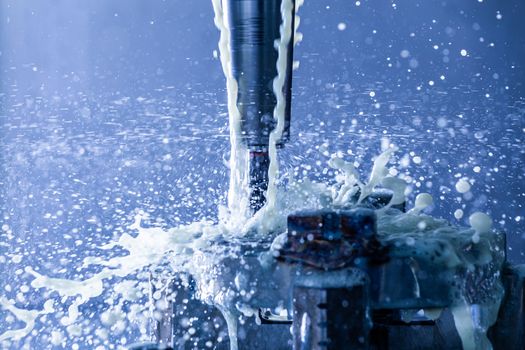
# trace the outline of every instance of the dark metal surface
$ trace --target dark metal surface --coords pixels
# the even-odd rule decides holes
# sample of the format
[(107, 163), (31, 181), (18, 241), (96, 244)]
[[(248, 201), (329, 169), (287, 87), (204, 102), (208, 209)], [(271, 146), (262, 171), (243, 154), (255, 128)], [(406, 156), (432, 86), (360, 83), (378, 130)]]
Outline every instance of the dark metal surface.
[[(278, 57), (278, 53), (274, 45), (275, 41), (280, 38), (281, 12), (281, 0), (228, 0), (229, 14), (229, 22), (231, 33), (232, 71), (238, 83), (238, 107), (242, 117), (242, 128), (244, 135), (244, 140), (251, 150), (261, 151), (267, 149), (270, 133), (276, 125), (272, 114), (276, 104), (276, 99), (273, 89), (273, 81), (277, 74), (276, 62)], [(287, 77), (284, 88), (284, 92), (286, 100), (286, 118), (285, 129), (281, 143), (282, 145), (289, 137), (289, 132), (291, 105), (292, 64), (293, 58), (293, 33), (288, 47), (287, 66)]]
[(374, 327), (370, 334), (371, 349), (376, 350), (401, 349), (406, 350), (459, 350), (463, 349), (460, 337), (455, 327), (454, 321), (450, 310), (446, 309), (441, 313), (440, 317), (435, 320), (423, 320), (408, 322), (402, 320), (394, 315), (398, 310), (378, 310), (373, 313), (373, 317)]
[(336, 211), (328, 210), (304, 211), (288, 216), (288, 231), (287, 240), (280, 251), (279, 259), (290, 262), (295, 262), (319, 268), (328, 269), (340, 268), (354, 263), (357, 257), (363, 258), (373, 255), (382, 255), (381, 248), (377, 240), (376, 217), (374, 210), (366, 208), (358, 208), (354, 209)]
[[(383, 188), (379, 188), (374, 190), (374, 192), (367, 196), (360, 205), (363, 206), (375, 209), (378, 209), (384, 207), (389, 203), (393, 196), (393, 192), (391, 190)], [(404, 203), (394, 205), (391, 207), (404, 212), (406, 211), (406, 202), (402, 202)], [(357, 201), (358, 196), (354, 198)]]
[(368, 349), (368, 335), (371, 324), (368, 312), (368, 304), (367, 287), (365, 283), (346, 287), (334, 288), (314, 288), (295, 286), (293, 294), (294, 306), (293, 322), (294, 350), (333, 349)]
[[(217, 307), (208, 304), (199, 299), (199, 293), (194, 280), (190, 278), (185, 281), (181, 279), (174, 283), (173, 314), (173, 349), (204, 349), (225, 350), (230, 349), (230, 340), (226, 323), (223, 315)], [(237, 345), (239, 350), (265, 349), (286, 350), (291, 349), (292, 337), (290, 331), (290, 322), (274, 322), (264, 321), (257, 325), (255, 317), (246, 317), (233, 307), (230, 311), (234, 313), (234, 317), (238, 320), (237, 329)]]
[(453, 300), (452, 287), (454, 272), (449, 270), (437, 267), (423, 260), (410, 257), (393, 257), (386, 263), (379, 265), (370, 267), (366, 270), (372, 280), (370, 293), (373, 307), (381, 309), (405, 309), (428, 308), (441, 308), (450, 306)]
[[(288, 217), (288, 241), (280, 252), (283, 259), (313, 267), (305, 270), (295, 283), (293, 289), (293, 328), (294, 350), (333, 349), (367, 349), (371, 323), (369, 303), (369, 280), (361, 270), (353, 268), (340, 269), (353, 263), (356, 258), (366, 256), (369, 247), (377, 237), (376, 214), (372, 209), (358, 208), (349, 210), (335, 211), (328, 210), (299, 212)], [(338, 269), (334, 271), (325, 271), (329, 269)]]
[[(207, 304), (203, 302), (196, 297), (196, 286), (195, 282), (191, 276), (182, 275), (173, 281), (172, 286), (173, 300), (171, 309), (173, 316), (171, 320), (172, 333), (171, 338), (174, 349), (203, 349), (207, 348), (224, 350), (229, 349), (229, 343), (226, 323), (220, 311), (215, 307)], [(163, 342), (162, 338), (156, 341)], [(212, 348), (206, 345), (212, 344)]]
[(525, 265), (520, 265), (516, 266), (506, 266), (503, 270), (502, 275), (502, 279), (505, 289), (505, 295), (499, 310), (498, 320), (494, 326), (490, 328), (488, 333), (495, 350), (517, 350), (525, 349)]
[(284, 316), (278, 315), (273, 313), (271, 309), (265, 308), (259, 308), (259, 310), (258, 314), (261, 321), (261, 324), (276, 324), (291, 325), (292, 323), (292, 319), (287, 316), (288, 315)]

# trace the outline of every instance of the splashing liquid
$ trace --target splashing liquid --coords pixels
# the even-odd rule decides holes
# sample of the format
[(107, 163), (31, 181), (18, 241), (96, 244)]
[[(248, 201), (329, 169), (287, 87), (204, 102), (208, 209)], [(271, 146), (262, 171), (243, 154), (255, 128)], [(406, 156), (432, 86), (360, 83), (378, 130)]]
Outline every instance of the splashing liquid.
[[(80, 335), (79, 307), (104, 292), (104, 283), (114, 277), (135, 277), (135, 273), (149, 266), (167, 268), (163, 261), (166, 256), (170, 259), (170, 269), (174, 272), (190, 273), (203, 288), (213, 290), (214, 276), (202, 263), (204, 256), (208, 266), (219, 265), (228, 252), (222, 247), (212, 243), (218, 238), (234, 234), (224, 225), (203, 221), (167, 230), (155, 227), (145, 228), (141, 226), (142, 215), (137, 215), (135, 221), (129, 228), (139, 234), (135, 237), (124, 233), (117, 241), (101, 247), (107, 251), (116, 247), (123, 248), (129, 254), (105, 260), (98, 258), (85, 258), (82, 268), (93, 266), (103, 267), (102, 271), (85, 280), (80, 281), (47, 277), (27, 266), (26, 272), (35, 277), (31, 284), (34, 289), (42, 288), (59, 294), (63, 302), (70, 301), (66, 315), (61, 318), (60, 323), (67, 331), (70, 339)], [(404, 214), (396, 210), (378, 212), (378, 232), (384, 242), (394, 242), (400, 251), (417, 251), (419, 257), (430, 256), (434, 247), (445, 246), (435, 263), (450, 269), (452, 277), (456, 268), (475, 269), (476, 264), (491, 262), (491, 252), (486, 242), (491, 233), (485, 224), (479, 224), (479, 220), (472, 220), (474, 228), (463, 229), (450, 226), (446, 221), (433, 218), (419, 212), (431, 202), (426, 194), (416, 202), (416, 209)], [(331, 186), (306, 180), (289, 182), (288, 189), (278, 191), (277, 203), (287, 203), (275, 214), (282, 233), (288, 214), (297, 210), (309, 208), (333, 208), (336, 203), (346, 196), (349, 187), (356, 186), (361, 190), (373, 189), (372, 183), (381, 184), (387, 179), (386, 165), (392, 153), (391, 148), (376, 158), (368, 183), (362, 183), (354, 169), (341, 159), (333, 156), (328, 160), (329, 165), (343, 173), (342, 179)], [(474, 306), (465, 301), (462, 286), (458, 286), (459, 297), (452, 310), (465, 348), (472, 349), (490, 344), (484, 333), (497, 313), (497, 303)], [(0, 340), (19, 340), (30, 334), (38, 318), (54, 312), (55, 299), (46, 300), (43, 310), (25, 310), (15, 307), (12, 302), (1, 298), (0, 305), (26, 324), (23, 328), (6, 332), (0, 336)], [(223, 314), (227, 323), (231, 349), (237, 349), (237, 319), (239, 315), (231, 301), (234, 290), (226, 290), (212, 296), (212, 302)], [(125, 281), (114, 285), (114, 291), (120, 294), (120, 302), (112, 303), (114, 310), (106, 317), (108, 326), (118, 321), (111, 314), (120, 314), (124, 302), (138, 303), (133, 296), (135, 286)], [(480, 234), (479, 250), (484, 253), (479, 255), (480, 262), (464, 256), (458, 240), (470, 242), (474, 231)], [(475, 313), (471, 310), (477, 310), (487, 315), (485, 323), (474, 322)], [(499, 287), (497, 280), (494, 285), (496, 296)], [(146, 306), (138, 304), (139, 311)], [(57, 341), (63, 338), (56, 336)]]
[(221, 65), (226, 79), (228, 102), (228, 109), (230, 132), (230, 158), (229, 162), (230, 172), (230, 181), (228, 195), (228, 206), (227, 210), (222, 209), (220, 213), (221, 221), (231, 229), (241, 229), (244, 223), (249, 216), (249, 153), (247, 147), (242, 143), (241, 126), (241, 116), (237, 106), (238, 90), (238, 85), (232, 73), (232, 60), (230, 52), (230, 30), (227, 19), (228, 17), (228, 10), (226, 1), (218, 0), (213, 0), (212, 2), (215, 15), (214, 20), (215, 24), (220, 31), (219, 48)]

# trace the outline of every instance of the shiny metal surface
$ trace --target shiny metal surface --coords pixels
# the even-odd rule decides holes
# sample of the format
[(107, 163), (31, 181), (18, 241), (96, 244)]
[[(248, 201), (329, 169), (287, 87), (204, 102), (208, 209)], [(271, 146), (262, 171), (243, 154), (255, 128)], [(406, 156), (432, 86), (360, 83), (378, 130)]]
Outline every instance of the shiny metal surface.
[[(228, 0), (229, 14), (229, 22), (231, 33), (231, 46), (233, 74), (238, 83), (238, 107), (242, 117), (242, 128), (244, 135), (244, 140), (251, 150), (263, 150), (267, 148), (270, 133), (275, 125), (273, 111), (276, 104), (276, 99), (273, 89), (273, 81), (277, 74), (276, 64), (278, 56), (274, 43), (280, 36), (281, 14), (280, 9), (282, 0)], [(288, 64), (287, 75), (284, 91), (287, 103), (286, 108), (286, 124), (281, 145), (289, 138), (291, 103), (292, 67), (293, 55), (293, 33), (289, 44), (287, 60)]]
[[(325, 349), (329, 350), (344, 349), (368, 349), (368, 335), (372, 324), (369, 316), (367, 279), (337, 288), (314, 288), (294, 286), (293, 300), (294, 304), (294, 315), (293, 328), (294, 350)], [(325, 278), (330, 278), (328, 274)]]

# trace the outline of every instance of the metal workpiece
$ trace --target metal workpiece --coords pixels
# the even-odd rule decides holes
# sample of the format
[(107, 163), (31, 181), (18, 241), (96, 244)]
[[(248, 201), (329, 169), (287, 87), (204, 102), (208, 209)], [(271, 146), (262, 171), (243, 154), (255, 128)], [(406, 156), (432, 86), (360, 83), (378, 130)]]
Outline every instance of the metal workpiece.
[(356, 209), (334, 211), (328, 210), (304, 211), (288, 216), (288, 231), (286, 240), (279, 252), (279, 259), (289, 262), (302, 264), (323, 269), (333, 269), (345, 267), (355, 263), (360, 264), (368, 257), (382, 255), (382, 249), (377, 239), (376, 216), (374, 210), (366, 208), (354, 208)]
[(446, 242), (457, 246), (458, 254), (462, 254), (462, 259), (470, 264), (470, 266), (460, 265), (447, 266), (447, 262), (436, 259), (445, 255), (447, 250), (452, 248), (442, 242), (432, 241), (430, 237), (424, 241), (424, 246), (429, 247), (424, 253), (420, 250), (400, 245), (398, 241), (391, 242), (386, 247), (388, 258), (383, 263), (367, 267), (366, 271), (372, 280), (370, 293), (373, 309), (399, 309), (444, 308), (448, 307), (452, 304), (458, 293), (462, 293), (470, 304), (488, 304), (497, 301), (502, 291), (500, 283), (500, 271), (505, 258), (505, 235), (501, 233), (487, 235), (484, 239), (477, 244), (473, 244), (469, 237), (454, 237), (455, 242)]
[[(376, 211), (370, 208), (360, 207), (351, 209), (301, 211), (288, 216), (288, 230), (274, 239), (270, 235), (265, 238), (248, 236), (236, 242), (218, 241), (228, 253), (218, 258), (216, 253), (201, 252), (193, 257), (195, 269), (192, 276), (182, 274), (173, 280), (169, 289), (153, 291), (153, 297), (160, 310), (154, 313), (157, 319), (156, 343), (172, 346), (177, 349), (207, 348), (228, 349), (230, 341), (223, 311), (237, 320), (237, 341), (239, 349), (290, 349), (299, 350), (355, 348), (376, 350), (399, 349), (462, 349), (462, 343), (452, 315), (458, 296), (467, 301), (478, 318), (479, 326), (475, 331), (480, 335), (491, 325), (488, 319), (494, 317), (491, 307), (497, 303), (505, 287), (505, 297), (501, 304), (497, 322), (488, 333), (496, 349), (523, 349), (524, 267), (502, 267), (505, 259), (505, 234), (484, 234), (476, 245), (468, 233), (437, 237), (420, 235), (395, 237), (387, 237), (377, 232)], [(450, 248), (461, 258), (462, 263), (448, 264)], [(416, 240), (417, 245), (407, 243), (407, 237)], [(168, 308), (172, 313), (166, 312), (165, 300), (169, 302)]]
[(229, 349), (228, 333), (225, 321), (221, 313), (216, 307), (207, 304), (198, 298), (196, 281), (190, 275), (181, 275), (172, 284), (173, 299), (171, 309), (173, 315), (172, 330), (172, 342), (174, 349), (202, 349), (207, 348), (209, 344), (213, 344), (215, 349)]
[[(221, 308), (228, 310), (238, 322), (237, 327), (238, 349), (270, 349), (292, 349), (291, 324), (291, 278), (294, 274), (290, 266), (277, 264), (271, 255), (265, 258), (267, 246), (262, 244), (256, 247), (242, 246), (240, 253), (218, 260), (213, 256), (201, 256), (198, 261), (203, 273), (197, 279), (192, 276), (182, 275), (175, 279), (172, 285), (172, 340), (174, 349), (206, 349), (211, 343), (213, 349), (229, 349), (229, 337), (224, 315), (215, 303), (221, 304)], [(288, 310), (289, 317), (279, 315), (274, 312), (278, 306)], [(246, 311), (252, 312), (254, 316), (246, 315)], [(255, 323), (260, 316), (260, 324)], [(220, 302), (217, 296), (222, 296)], [(163, 342), (162, 338), (156, 341)]]
[(279, 259), (303, 266), (301, 274), (295, 278), (293, 289), (293, 350), (334, 349), (368, 349), (369, 333), (372, 327), (370, 314), (369, 279), (366, 273), (361, 269), (349, 266), (359, 259), (365, 259), (372, 241), (376, 240), (377, 232), (375, 211), (364, 208), (337, 211), (325, 210), (299, 212), (288, 217), (288, 228), (287, 241), (280, 251)]
[[(463, 350), (461, 339), (456, 329), (452, 313), (449, 309), (442, 309), (438, 318), (432, 319), (424, 316), (414, 317), (409, 321), (400, 314), (405, 310), (374, 310), (372, 315), (374, 326), (370, 334), (370, 349), (375, 350), (404, 349), (402, 350), (433, 350), (437, 349), (450, 350)], [(417, 315), (421, 314), (421, 310), (410, 310)]]
[[(237, 106), (241, 115), (241, 125), (244, 141), (251, 150), (259, 151), (263, 148), (267, 148), (269, 143), (269, 135), (276, 125), (273, 114), (276, 103), (276, 97), (273, 90), (273, 81), (277, 75), (277, 65), (278, 53), (274, 43), (280, 38), (280, 27), (282, 22), (281, 9), (281, 0), (227, 0), (228, 10), (228, 18), (231, 36), (232, 72), (238, 84), (238, 95)], [(293, 31), (288, 47), (286, 78), (283, 91), (286, 100), (284, 133), (279, 145), (284, 144), (289, 137), (291, 106), (291, 98), (293, 51)], [(294, 15), (292, 15), (292, 28), (294, 28)]]
[[(153, 344), (157, 344), (158, 348), (152, 347), (151, 350), (176, 349), (202, 349), (207, 348), (209, 344), (213, 344), (215, 349), (229, 349), (228, 333), (225, 321), (222, 314), (216, 307), (207, 304), (198, 298), (196, 281), (190, 275), (181, 274), (176, 277), (157, 295), (157, 299), (168, 301), (163, 303), (162, 310), (154, 316)], [(138, 348), (132, 350), (143, 350), (140, 346)]]
[(274, 308), (280, 304), (286, 309), (291, 310), (290, 299), (291, 287), (294, 274), (294, 266), (286, 264), (279, 264), (274, 258), (273, 252), (268, 251), (270, 241), (267, 245), (261, 241), (256, 247), (249, 243), (245, 244), (237, 242), (240, 246), (231, 248), (239, 250), (235, 253), (218, 259), (216, 255), (202, 254), (199, 258), (198, 263), (200, 271), (197, 271), (195, 287), (198, 298), (209, 304), (220, 304), (231, 309), (235, 310), (240, 306), (246, 306), (252, 308)]
[[(368, 349), (369, 332), (372, 326), (368, 304), (368, 280), (364, 278), (357, 278), (346, 285), (333, 285), (334, 279), (339, 279), (328, 273), (322, 273), (314, 277), (311, 284), (301, 284), (298, 280), (293, 288), (293, 328), (294, 350), (326, 349), (330, 350), (343, 349)], [(328, 286), (320, 287), (327, 283)]]
[[(457, 241), (459, 253), (465, 260), (473, 262), (470, 266), (447, 266), (432, 259), (432, 254), (419, 254), (394, 247), (389, 251), (390, 259), (382, 265), (369, 268), (367, 272), (371, 280), (370, 298), (374, 325), (371, 334), (371, 348), (375, 350), (398, 349), (463, 349), (462, 343), (455, 325), (451, 311), (457, 304), (458, 292), (471, 305), (473, 311), (481, 321), (478, 327), (483, 328), (483, 324), (491, 317), (490, 305), (497, 305), (502, 292), (499, 275), (505, 255), (505, 240), (503, 234), (491, 234), (478, 244), (474, 244), (469, 240)], [(440, 252), (440, 245), (435, 243), (436, 254)], [(490, 251), (490, 257), (485, 255)]]
[(520, 350), (525, 349), (525, 265), (518, 265), (516, 266), (506, 265), (502, 272), (502, 281), (505, 288), (505, 294), (500, 307), (497, 322), (489, 329), (488, 336), (494, 346), (494, 350)]
[(431, 308), (442, 308), (450, 306), (453, 300), (453, 286), (455, 270), (450, 270), (438, 268), (430, 263), (413, 257), (391, 257), (388, 261), (380, 265), (368, 266), (367, 271), (372, 281), (370, 292), (372, 306), (377, 309), (408, 309)]

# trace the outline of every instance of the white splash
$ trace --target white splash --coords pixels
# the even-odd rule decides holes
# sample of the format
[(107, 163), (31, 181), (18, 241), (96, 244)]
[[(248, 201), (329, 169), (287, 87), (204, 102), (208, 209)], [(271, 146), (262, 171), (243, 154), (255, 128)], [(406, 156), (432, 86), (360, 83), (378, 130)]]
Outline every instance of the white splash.
[(433, 204), (433, 199), (431, 195), (427, 193), (421, 193), (416, 196), (414, 207), (408, 212), (414, 214), (418, 214), (425, 209), (429, 207)]
[[(387, 176), (380, 182), (383, 187), (392, 191), (392, 198), (388, 204), (385, 209), (390, 207), (394, 205), (398, 205), (404, 203), (406, 199), (405, 192), (407, 188), (407, 184), (406, 181), (397, 177)], [(417, 203), (417, 198), (416, 201)]]
[(232, 73), (232, 61), (230, 47), (230, 30), (228, 22), (228, 10), (227, 1), (216, 0), (212, 0), (213, 7), (215, 16), (214, 21), (216, 26), (220, 31), (219, 49), (222, 68), (226, 79), (230, 136), (230, 158), (229, 162), (230, 174), (230, 179), (228, 195), (228, 209), (220, 209), (219, 215), (222, 222), (231, 229), (242, 230), (245, 222), (250, 217), (249, 196), (249, 151), (242, 141), (241, 116), (237, 106), (238, 90), (238, 84)]
[(352, 197), (357, 194), (358, 190), (366, 186), (359, 180), (359, 175), (352, 163), (344, 161), (342, 158), (333, 155), (329, 161), (328, 164), (331, 168), (341, 172), (341, 175), (336, 177), (339, 186), (334, 186), (332, 192), (332, 199), (335, 206), (342, 206), (349, 202)]
[(370, 195), (375, 187), (378, 186), (388, 173), (386, 166), (390, 159), (391, 155), (395, 152), (397, 148), (391, 147), (385, 151), (374, 160), (374, 164), (371, 172), (369, 180), (367, 184), (361, 188), (361, 192), (358, 200), (358, 204), (362, 202), (364, 199)]
[(479, 243), (480, 239), (480, 234), (490, 232), (492, 228), (492, 219), (487, 214), (479, 212), (474, 212), (469, 218), (469, 222), (471, 226), (475, 231), (472, 237), (472, 243)]
[(22, 328), (14, 330), (9, 330), (0, 335), (0, 342), (10, 339), (15, 341), (23, 338), (29, 334), (33, 329), (37, 318), (43, 315), (49, 314), (55, 311), (53, 307), (53, 301), (49, 300), (45, 302), (43, 310), (27, 310), (18, 308), (11, 302), (4, 297), (0, 297), (0, 305), (4, 309), (10, 312), (19, 320), (25, 323), (25, 326)]
[[(296, 0), (295, 3), (295, 9), (294, 30), (294, 46), (295, 46), (300, 43), (303, 39), (303, 35), (302, 33), (298, 31), (300, 25), (301, 19), (299, 15), (298, 14), (300, 7), (304, 5), (304, 0)], [(300, 63), (298, 60), (294, 60), (293, 63), (293, 70), (297, 70), (299, 67)]]
[(269, 179), (267, 192), (266, 196), (267, 200), (267, 207), (270, 212), (276, 208), (277, 188), (277, 180), (279, 173), (279, 168), (277, 150), (277, 145), (281, 139), (284, 131), (285, 123), (285, 116), (286, 102), (284, 90), (287, 72), (287, 62), (289, 42), (292, 36), (293, 4), (292, 0), (282, 0), (281, 6), (282, 22), (280, 29), (280, 39), (275, 44), (278, 51), (277, 70), (278, 74), (273, 83), (273, 90), (276, 96), (276, 106), (274, 110), (273, 116), (277, 123), (275, 129), (270, 133), (269, 140), (269, 149), (270, 163), (268, 175)]

